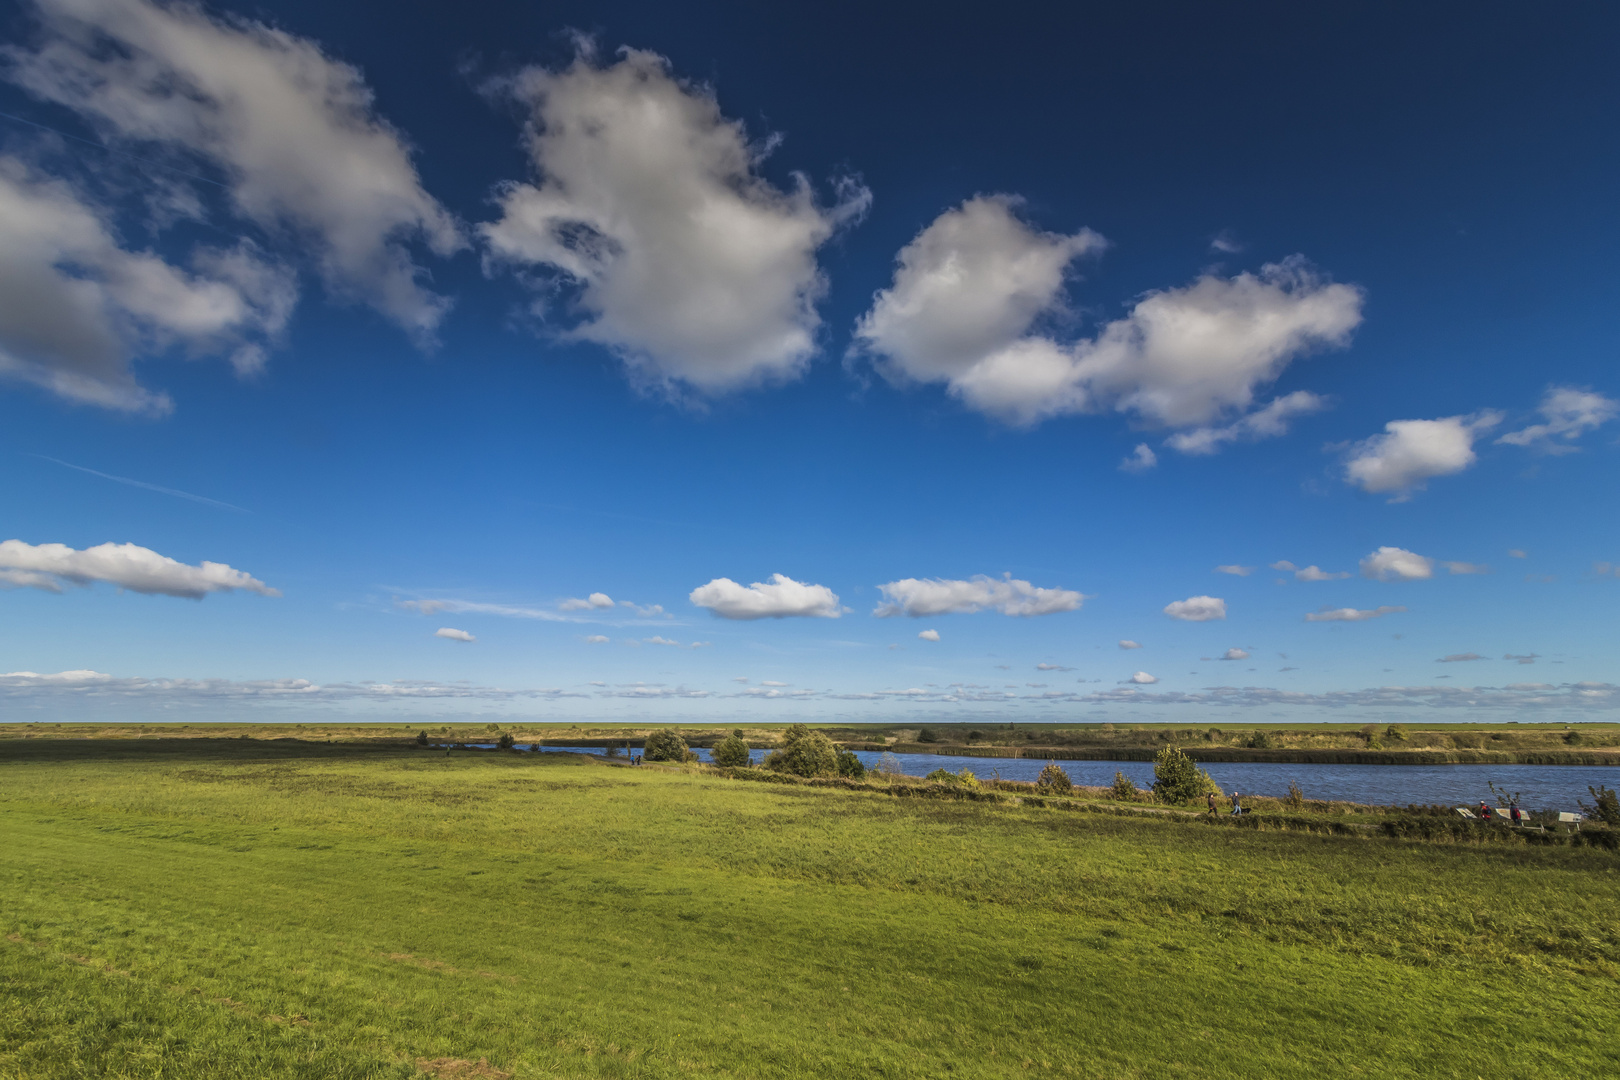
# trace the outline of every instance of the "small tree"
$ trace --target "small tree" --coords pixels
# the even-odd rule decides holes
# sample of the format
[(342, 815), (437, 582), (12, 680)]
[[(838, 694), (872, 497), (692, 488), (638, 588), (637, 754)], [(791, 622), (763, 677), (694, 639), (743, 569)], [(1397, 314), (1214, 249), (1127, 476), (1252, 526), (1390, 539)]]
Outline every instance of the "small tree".
[(1304, 809), (1305, 799), (1302, 789), (1296, 782), (1291, 780), (1288, 787), (1288, 792), (1283, 802), (1290, 810), (1298, 812)]
[(768, 755), (762, 764), (766, 769), (808, 777), (838, 775), (838, 750), (827, 736), (819, 732), (813, 732), (802, 724), (794, 724), (784, 734), (784, 746)]
[(1620, 826), (1620, 799), (1614, 790), (1603, 786), (1593, 787), (1589, 785), (1588, 789), (1595, 803), (1590, 805), (1582, 801), (1580, 805), (1582, 812), (1589, 818), (1602, 821), (1610, 826)]
[(920, 730), (918, 737), (918, 741), (922, 743), (935, 743), (939, 741), (937, 733), (933, 729), (925, 728)]
[(1221, 795), (1221, 790), (1205, 771), (1198, 767), (1194, 761), (1178, 748), (1171, 746), (1161, 750), (1155, 759), (1155, 781), (1153, 788), (1155, 795), (1163, 801), (1174, 803), (1188, 802), (1210, 793)]
[(1036, 781), (1036, 787), (1042, 794), (1055, 795), (1069, 794), (1073, 788), (1072, 782), (1066, 771), (1054, 761), (1049, 761), (1042, 769)]
[(855, 754), (846, 748), (839, 748), (837, 752), (837, 771), (839, 776), (857, 780), (864, 779), (866, 772), (865, 766)]
[(1135, 801), (1139, 790), (1132, 780), (1120, 771), (1117, 771), (1110, 791), (1111, 796), (1115, 799), (1123, 801)]
[(717, 742), (710, 753), (714, 764), (724, 767), (741, 767), (749, 765), (751, 758), (751, 752), (748, 743), (742, 739), (738, 733), (733, 734)]
[(902, 764), (898, 756), (890, 752), (884, 751), (873, 770), (876, 775), (892, 780), (903, 775)]
[(515, 740), (510, 733), (503, 732), (497, 741), (498, 748), (504, 750), (509, 750), (513, 748)]
[(688, 748), (684, 739), (675, 732), (667, 729), (653, 732), (647, 739), (644, 746), (643, 757), (649, 761), (669, 761), (682, 762), (687, 760)]
[(426, 730), (424, 729), (418, 732), (415, 741), (418, 746), (425, 746), (429, 745), (429, 739)]

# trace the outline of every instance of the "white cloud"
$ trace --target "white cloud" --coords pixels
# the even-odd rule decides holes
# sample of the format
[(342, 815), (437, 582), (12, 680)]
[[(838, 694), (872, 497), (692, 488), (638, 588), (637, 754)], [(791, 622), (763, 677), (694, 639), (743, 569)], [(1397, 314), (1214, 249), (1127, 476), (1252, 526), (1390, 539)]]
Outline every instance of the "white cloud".
[(1158, 463), (1157, 454), (1145, 443), (1138, 443), (1131, 455), (1121, 460), (1119, 467), (1122, 471), (1133, 473), (1145, 472), (1156, 467)]
[(395, 599), (395, 606), (404, 610), (412, 610), (424, 615), (431, 615), (443, 612), (483, 614), (514, 618), (524, 618), (548, 621), (572, 621), (549, 610), (511, 605), (450, 599), (423, 599), (403, 600)]
[(1459, 473), (1472, 465), (1477, 458), (1472, 445), (1484, 432), (1501, 422), (1501, 413), (1488, 410), (1480, 413), (1429, 420), (1399, 420), (1386, 423), (1385, 434), (1376, 435), (1351, 446), (1345, 469), (1346, 481), (1370, 493), (1394, 492), (1391, 502), (1406, 501), (1415, 491), (1424, 489), (1429, 478)]
[(200, 599), (208, 593), (239, 590), (277, 597), (280, 593), (244, 572), (221, 563), (205, 561), (195, 566), (184, 564), (138, 545), (106, 543), (82, 550), (55, 543), (33, 545), (14, 539), (0, 542), (0, 587), (30, 587), (61, 593), (64, 582), (83, 586), (100, 580), (134, 592)]
[(1216, 660), (1225, 661), (1234, 661), (1245, 660), (1250, 657), (1250, 653), (1240, 648), (1234, 647), (1225, 651), (1222, 656), (1215, 658)]
[(1539, 654), (1532, 653), (1522, 655), (1508, 654), (1504, 654), (1503, 659), (1514, 661), (1521, 665), (1528, 665), (1533, 664), (1540, 658)]
[(1242, 577), (1246, 577), (1253, 573), (1254, 568), (1233, 564), (1226, 564), (1214, 567), (1214, 572)]
[(617, 63), (599, 67), (588, 49), (562, 72), (530, 66), (499, 88), (531, 111), (525, 142), (539, 180), (505, 185), (499, 194), (502, 218), (481, 228), (492, 266), (543, 267), (579, 288), (578, 305), (588, 317), (571, 335), (605, 345), (619, 354), (639, 381), (671, 389), (682, 383), (709, 394), (798, 376), (815, 350), (816, 304), (826, 289), (815, 253), (840, 225), (861, 215), (871, 200), (866, 188), (845, 182), (837, 206), (821, 208), (802, 174), (785, 193), (760, 176), (756, 168), (773, 142), (751, 146), (740, 122), (726, 119), (709, 88), (674, 79), (662, 56), (624, 48)]
[(1199, 622), (1225, 619), (1227, 614), (1224, 599), (1207, 596), (1196, 596), (1183, 600), (1170, 603), (1163, 610), (1166, 615), (1182, 621)]
[[(1229, 278), (1208, 274), (1185, 287), (1148, 293), (1125, 316), (1102, 327), (1094, 337), (1066, 343), (1033, 331), (1041, 317), (1061, 313), (1065, 269), (1074, 258), (1104, 245), (1090, 229), (1068, 236), (1037, 231), (1017, 218), (1015, 198), (980, 195), (942, 214), (900, 252), (892, 286), (880, 292), (855, 329), (857, 340), (892, 382), (941, 383), (969, 406), (1009, 423), (1027, 426), (1056, 415), (1117, 410), (1148, 423), (1173, 428), (1206, 427), (1251, 409), (1257, 387), (1272, 382), (1292, 358), (1314, 347), (1344, 345), (1361, 317), (1361, 291), (1322, 280), (1297, 258)], [(1291, 396), (1265, 416), (1211, 442), (1278, 432), (1288, 413), (1304, 410), (1306, 399)]]
[(1211, 251), (1226, 254), (1235, 254), (1244, 250), (1244, 246), (1236, 237), (1235, 233), (1229, 229), (1224, 229), (1210, 240), (1209, 246)]
[(605, 635), (589, 635), (584, 638), (584, 642), (595, 644), (607, 644), (611, 640)]
[(1074, 590), (1035, 587), (1027, 580), (1014, 579), (1008, 573), (1000, 580), (979, 574), (970, 580), (948, 579), (904, 579), (877, 586), (888, 599), (873, 611), (879, 618), (903, 615), (921, 617), (950, 613), (969, 613), (989, 608), (1010, 616), (1035, 616), (1077, 610), (1083, 605), (1084, 595)]
[(1060, 671), (1065, 672), (1074, 670), (1073, 668), (1062, 665), (1046, 663), (1037, 663), (1036, 669), (1042, 671)]
[(1327, 407), (1327, 399), (1301, 389), (1275, 399), (1264, 406), (1226, 425), (1202, 427), (1172, 435), (1166, 442), (1175, 450), (1190, 455), (1207, 455), (1216, 453), (1226, 442), (1253, 441), (1286, 435), (1289, 421), (1295, 417), (1319, 412)]
[(1478, 564), (1456, 561), (1442, 561), (1441, 565), (1452, 575), (1475, 575), (1489, 573), (1489, 567), (1483, 564)]
[(1574, 452), (1576, 448), (1570, 444), (1586, 432), (1602, 425), (1620, 415), (1620, 403), (1599, 393), (1567, 387), (1553, 387), (1548, 389), (1538, 410), (1547, 422), (1505, 434), (1497, 439), (1496, 443), (1535, 448), (1553, 454)]
[(466, 643), (477, 641), (475, 636), (465, 630), (443, 627), (435, 631), (434, 636)]
[(1282, 572), (1293, 572), (1298, 569), (1296, 565), (1288, 560), (1280, 560), (1269, 564), (1269, 567), (1274, 570)]
[(1339, 609), (1324, 608), (1317, 612), (1306, 614), (1305, 620), (1310, 622), (1363, 621), (1395, 613), (1404, 612), (1408, 609), (1404, 606), (1385, 605), (1374, 609), (1339, 608)]
[(206, 159), (223, 173), (235, 211), (273, 233), (287, 233), (312, 256), (331, 294), (367, 303), (426, 343), (450, 304), (421, 286), (422, 273), (407, 245), (418, 238), (439, 255), (449, 255), (466, 244), (452, 215), (423, 190), (402, 136), (374, 113), (372, 92), (357, 69), (325, 55), (316, 43), (246, 19), (217, 20), (193, 4), (158, 4), (143, 0), (35, 0), (43, 33), (37, 49), (7, 48), (9, 78), (40, 97), (84, 114), (108, 140), (158, 144)]
[(1135, 673), (1126, 681), (1130, 683), (1144, 685), (1153, 684), (1159, 681), (1157, 677), (1143, 671), (1139, 671)]
[(791, 685), (783, 681), (771, 680), (761, 680), (761, 685), (767, 687), (783, 688)]
[(1515, 548), (1508, 550), (1507, 554), (1513, 558), (1523, 559), (1528, 557), (1526, 550)]
[(941, 639), (937, 630), (928, 629), (918, 633), (918, 638), (926, 641), (937, 642)]
[(1119, 648), (1123, 650), (1133, 650), (1143, 648), (1141, 644), (1133, 640), (1123, 639), (1118, 642)]
[(650, 644), (672, 646), (680, 647), (681, 642), (655, 635), (644, 639), (646, 643)]
[(750, 620), (763, 618), (812, 617), (838, 618), (842, 612), (838, 596), (825, 586), (800, 583), (779, 573), (772, 575), (768, 583), (754, 583), (746, 587), (728, 578), (718, 578), (693, 590), (688, 598), (694, 605), (711, 610), (715, 615), (729, 619)]
[(1349, 572), (1326, 572), (1316, 565), (1312, 565), (1301, 569), (1297, 569), (1294, 573), (1295, 580), (1306, 582), (1316, 582), (1347, 579), (1351, 576)]
[(1359, 561), (1361, 576), (1380, 581), (1403, 581), (1428, 579), (1432, 577), (1435, 560), (1397, 547), (1383, 546)]
[(1477, 661), (1486, 659), (1479, 654), (1472, 652), (1467, 653), (1452, 654), (1438, 659), (1436, 662), (1443, 663), (1448, 663)]
[(558, 604), (559, 608), (564, 611), (595, 610), (613, 608), (616, 604), (609, 596), (600, 592), (593, 592), (586, 598), (566, 598)]
[(128, 252), (114, 237), (108, 214), (88, 204), (68, 183), (42, 177), (14, 158), (0, 156), (0, 375), (37, 384), (71, 400), (132, 412), (166, 413), (173, 407), (168, 396), (141, 388), (130, 366), (135, 355), (177, 348), (190, 355), (229, 354), (240, 372), (250, 373), (262, 363), (264, 346), (284, 328), (295, 299), (295, 285), (289, 272), (267, 261), (246, 241), (233, 249), (195, 248), (188, 271), (147, 252)]

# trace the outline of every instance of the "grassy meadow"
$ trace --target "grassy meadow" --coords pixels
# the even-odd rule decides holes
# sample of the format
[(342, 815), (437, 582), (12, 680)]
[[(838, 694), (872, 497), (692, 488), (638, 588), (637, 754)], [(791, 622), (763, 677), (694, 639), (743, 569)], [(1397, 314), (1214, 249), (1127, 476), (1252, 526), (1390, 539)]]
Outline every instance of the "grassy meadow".
[(1620, 1069), (1615, 1007), (1620, 971), (1620, 854), (1590, 847), (1441, 843), (1216, 827), (1192, 821), (730, 780), (704, 769), (635, 768), (572, 755), (421, 750), (392, 741), (58, 738), (0, 739), (0, 1078), (76, 1077), (992, 1077), (1607, 1076)]

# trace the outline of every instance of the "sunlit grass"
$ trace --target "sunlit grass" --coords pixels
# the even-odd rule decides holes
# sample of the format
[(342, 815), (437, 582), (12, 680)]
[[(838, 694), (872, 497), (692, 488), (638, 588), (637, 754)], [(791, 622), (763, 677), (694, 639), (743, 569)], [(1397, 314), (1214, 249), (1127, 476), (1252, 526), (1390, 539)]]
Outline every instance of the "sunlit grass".
[(0, 1077), (413, 1076), (419, 1059), (483, 1060), (512, 1076), (1002, 1076), (1599, 1075), (1619, 1064), (1608, 995), (1620, 970), (1620, 858), (1587, 848), (1478, 847), (1222, 829), (1178, 822), (747, 783), (546, 755), (527, 756), (248, 742), (193, 744), (180, 753), (150, 744), (34, 742), (0, 749)]

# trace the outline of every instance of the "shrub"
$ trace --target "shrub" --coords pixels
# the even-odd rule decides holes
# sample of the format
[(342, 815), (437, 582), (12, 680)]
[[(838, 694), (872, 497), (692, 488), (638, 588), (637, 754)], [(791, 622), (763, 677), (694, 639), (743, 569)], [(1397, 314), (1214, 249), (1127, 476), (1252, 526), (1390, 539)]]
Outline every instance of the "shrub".
[(1594, 804), (1589, 805), (1583, 801), (1579, 804), (1584, 815), (1594, 820), (1600, 820), (1611, 826), (1620, 826), (1620, 799), (1614, 790), (1603, 786), (1593, 787), (1589, 785), (1588, 789), (1594, 800)]
[(1567, 744), (1575, 744), (1581, 742), (1581, 733), (1575, 730), (1571, 730), (1563, 736), (1563, 741)]
[(1054, 761), (1049, 761), (1043, 768), (1037, 778), (1036, 787), (1042, 794), (1055, 794), (1059, 795), (1071, 793), (1073, 787), (1072, 782), (1066, 771)]
[(1302, 790), (1296, 781), (1290, 781), (1287, 795), (1283, 801), (1285, 806), (1292, 811), (1298, 812), (1304, 810), (1305, 800)]
[(892, 753), (884, 751), (873, 770), (876, 775), (889, 779), (893, 779), (904, 776), (900, 759)]
[(1406, 741), (1408, 737), (1408, 732), (1404, 725), (1394, 724), (1389, 724), (1385, 730), (1385, 737), (1394, 741)]
[(1153, 788), (1155, 795), (1164, 801), (1175, 803), (1187, 802), (1211, 793), (1219, 796), (1222, 792), (1207, 773), (1182, 751), (1172, 746), (1161, 750), (1155, 759), (1155, 781)]
[(983, 732), (976, 730), (970, 730), (967, 737), (969, 742), (976, 742), (983, 738)]
[(715, 764), (725, 767), (743, 767), (749, 765), (751, 760), (750, 746), (736, 732), (717, 742), (710, 753)]
[(685, 761), (689, 752), (685, 740), (676, 732), (669, 730), (662, 730), (652, 733), (646, 740), (643, 752), (644, 759), (650, 761)]
[(1248, 741), (1249, 748), (1264, 749), (1269, 749), (1273, 747), (1273, 741), (1270, 734), (1264, 731), (1257, 731), (1252, 734)]
[(604, 757), (611, 758), (617, 758), (620, 748), (615, 744), (610, 743), (603, 749)]
[(767, 756), (762, 764), (765, 769), (806, 777), (838, 775), (838, 750), (827, 736), (819, 732), (812, 732), (804, 724), (794, 724), (784, 734), (785, 745)]
[(1138, 789), (1132, 780), (1117, 770), (1110, 792), (1113, 798), (1124, 801), (1136, 801)]
[(415, 741), (418, 746), (425, 746), (429, 745), (429, 738), (425, 729), (418, 732)]
[(918, 741), (922, 743), (935, 743), (939, 741), (937, 733), (931, 729), (925, 728), (920, 730), (918, 737)]
[(959, 773), (952, 773), (942, 768), (938, 768), (924, 778), (929, 781), (938, 782), (973, 789), (979, 788), (980, 784), (974, 773), (965, 768)]
[(837, 752), (837, 771), (839, 776), (857, 780), (864, 779), (866, 772), (865, 766), (853, 752), (845, 748), (839, 748)]
[(503, 732), (497, 741), (497, 745), (499, 749), (506, 750), (512, 749), (515, 744), (515, 738), (509, 733)]

